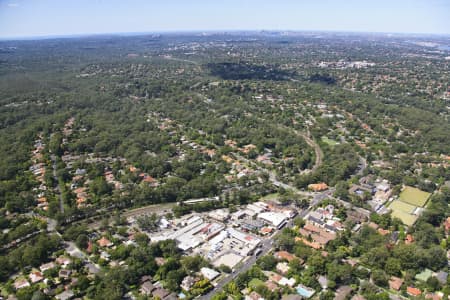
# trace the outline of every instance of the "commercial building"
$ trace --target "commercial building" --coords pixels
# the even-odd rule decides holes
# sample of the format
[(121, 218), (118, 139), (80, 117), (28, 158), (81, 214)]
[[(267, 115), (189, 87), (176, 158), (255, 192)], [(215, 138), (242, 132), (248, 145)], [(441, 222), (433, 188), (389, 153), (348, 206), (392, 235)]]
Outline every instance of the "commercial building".
[(229, 219), (230, 215), (228, 209), (219, 209), (209, 212), (208, 215), (209, 217), (218, 221), (223, 222)]
[(206, 278), (211, 281), (212, 280), (213, 280), (220, 275), (220, 273), (214, 270), (209, 268), (204, 267), (200, 269), (201, 274)]
[(275, 227), (275, 228), (280, 229), (287, 223), (287, 218), (285, 214), (274, 212), (263, 212), (258, 215), (258, 218), (263, 220), (269, 223)]
[(231, 252), (221, 256), (215, 261), (213, 263), (214, 266), (217, 267), (222, 266), (220, 265), (225, 265), (232, 269), (244, 258), (238, 254), (232, 253)]

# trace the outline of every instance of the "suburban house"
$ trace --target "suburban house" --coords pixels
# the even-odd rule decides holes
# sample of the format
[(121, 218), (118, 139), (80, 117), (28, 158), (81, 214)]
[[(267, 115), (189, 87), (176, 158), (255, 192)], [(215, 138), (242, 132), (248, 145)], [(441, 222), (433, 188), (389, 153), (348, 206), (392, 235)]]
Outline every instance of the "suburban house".
[(322, 183), (313, 184), (309, 184), (308, 186), (308, 190), (309, 189), (315, 192), (323, 191), (328, 189), (328, 185), (327, 184), (322, 182)]

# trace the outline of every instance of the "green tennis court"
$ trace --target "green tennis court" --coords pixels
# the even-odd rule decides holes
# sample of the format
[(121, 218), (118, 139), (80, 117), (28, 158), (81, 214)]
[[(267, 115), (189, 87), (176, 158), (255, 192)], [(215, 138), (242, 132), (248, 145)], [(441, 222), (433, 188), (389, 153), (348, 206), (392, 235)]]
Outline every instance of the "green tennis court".
[(416, 221), (418, 217), (418, 216), (412, 214), (417, 208), (418, 207), (407, 203), (400, 200), (396, 200), (391, 203), (389, 207), (392, 211), (392, 216), (400, 219), (405, 225), (409, 226), (413, 225)]
[(416, 206), (424, 207), (431, 194), (427, 192), (422, 191), (419, 189), (412, 187), (407, 186), (400, 194), (398, 198), (402, 201), (410, 204)]
[(395, 217), (400, 219), (404, 224), (408, 226), (412, 226), (416, 221), (418, 217), (414, 215), (409, 214), (399, 210), (393, 210), (392, 213), (392, 217)]
[(393, 201), (389, 207), (394, 211), (400, 211), (411, 214), (416, 208), (417, 207), (402, 201), (396, 200), (397, 201)]

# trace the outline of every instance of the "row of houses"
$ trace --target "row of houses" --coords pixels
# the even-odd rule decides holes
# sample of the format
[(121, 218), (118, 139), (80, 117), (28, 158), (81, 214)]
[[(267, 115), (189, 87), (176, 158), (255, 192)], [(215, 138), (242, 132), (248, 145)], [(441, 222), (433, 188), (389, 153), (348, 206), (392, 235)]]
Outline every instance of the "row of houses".
[[(72, 259), (62, 254), (53, 261), (43, 264), (37, 269), (32, 269), (28, 276), (19, 276), (14, 282), (14, 289), (19, 290), (37, 284), (43, 283), (48, 286), (43, 291), (46, 295), (52, 296), (59, 300), (65, 300), (72, 299), (75, 294), (72, 290), (71, 287), (76, 284), (77, 280), (71, 276), (75, 272), (70, 267)], [(56, 278), (47, 272), (53, 270), (56, 269), (57, 273)], [(54, 292), (62, 289), (64, 290), (58, 294)], [(52, 285), (49, 285), (51, 280)]]
[(37, 200), (37, 208), (44, 210), (48, 210), (48, 203), (46, 195), (45, 197), (45, 192), (47, 188), (45, 181), (46, 170), (45, 166), (43, 153), (45, 148), (45, 144), (43, 140), (42, 134), (40, 134), (38, 139), (34, 143), (34, 148), (31, 153), (31, 160), (33, 164), (29, 169), (33, 174), (40, 185), (36, 190), (38, 192), (36, 200)]

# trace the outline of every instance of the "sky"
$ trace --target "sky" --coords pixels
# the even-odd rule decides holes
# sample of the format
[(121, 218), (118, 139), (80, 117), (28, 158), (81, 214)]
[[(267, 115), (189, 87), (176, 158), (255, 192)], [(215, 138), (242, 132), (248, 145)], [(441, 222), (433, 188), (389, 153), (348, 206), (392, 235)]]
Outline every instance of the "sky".
[(0, 39), (9, 38), (110, 33), (145, 32), (190, 31), (267, 30), (332, 31), (373, 32), (418, 33), (450, 34), (450, 0), (270, 0), (104, 0), (0, 0)]

